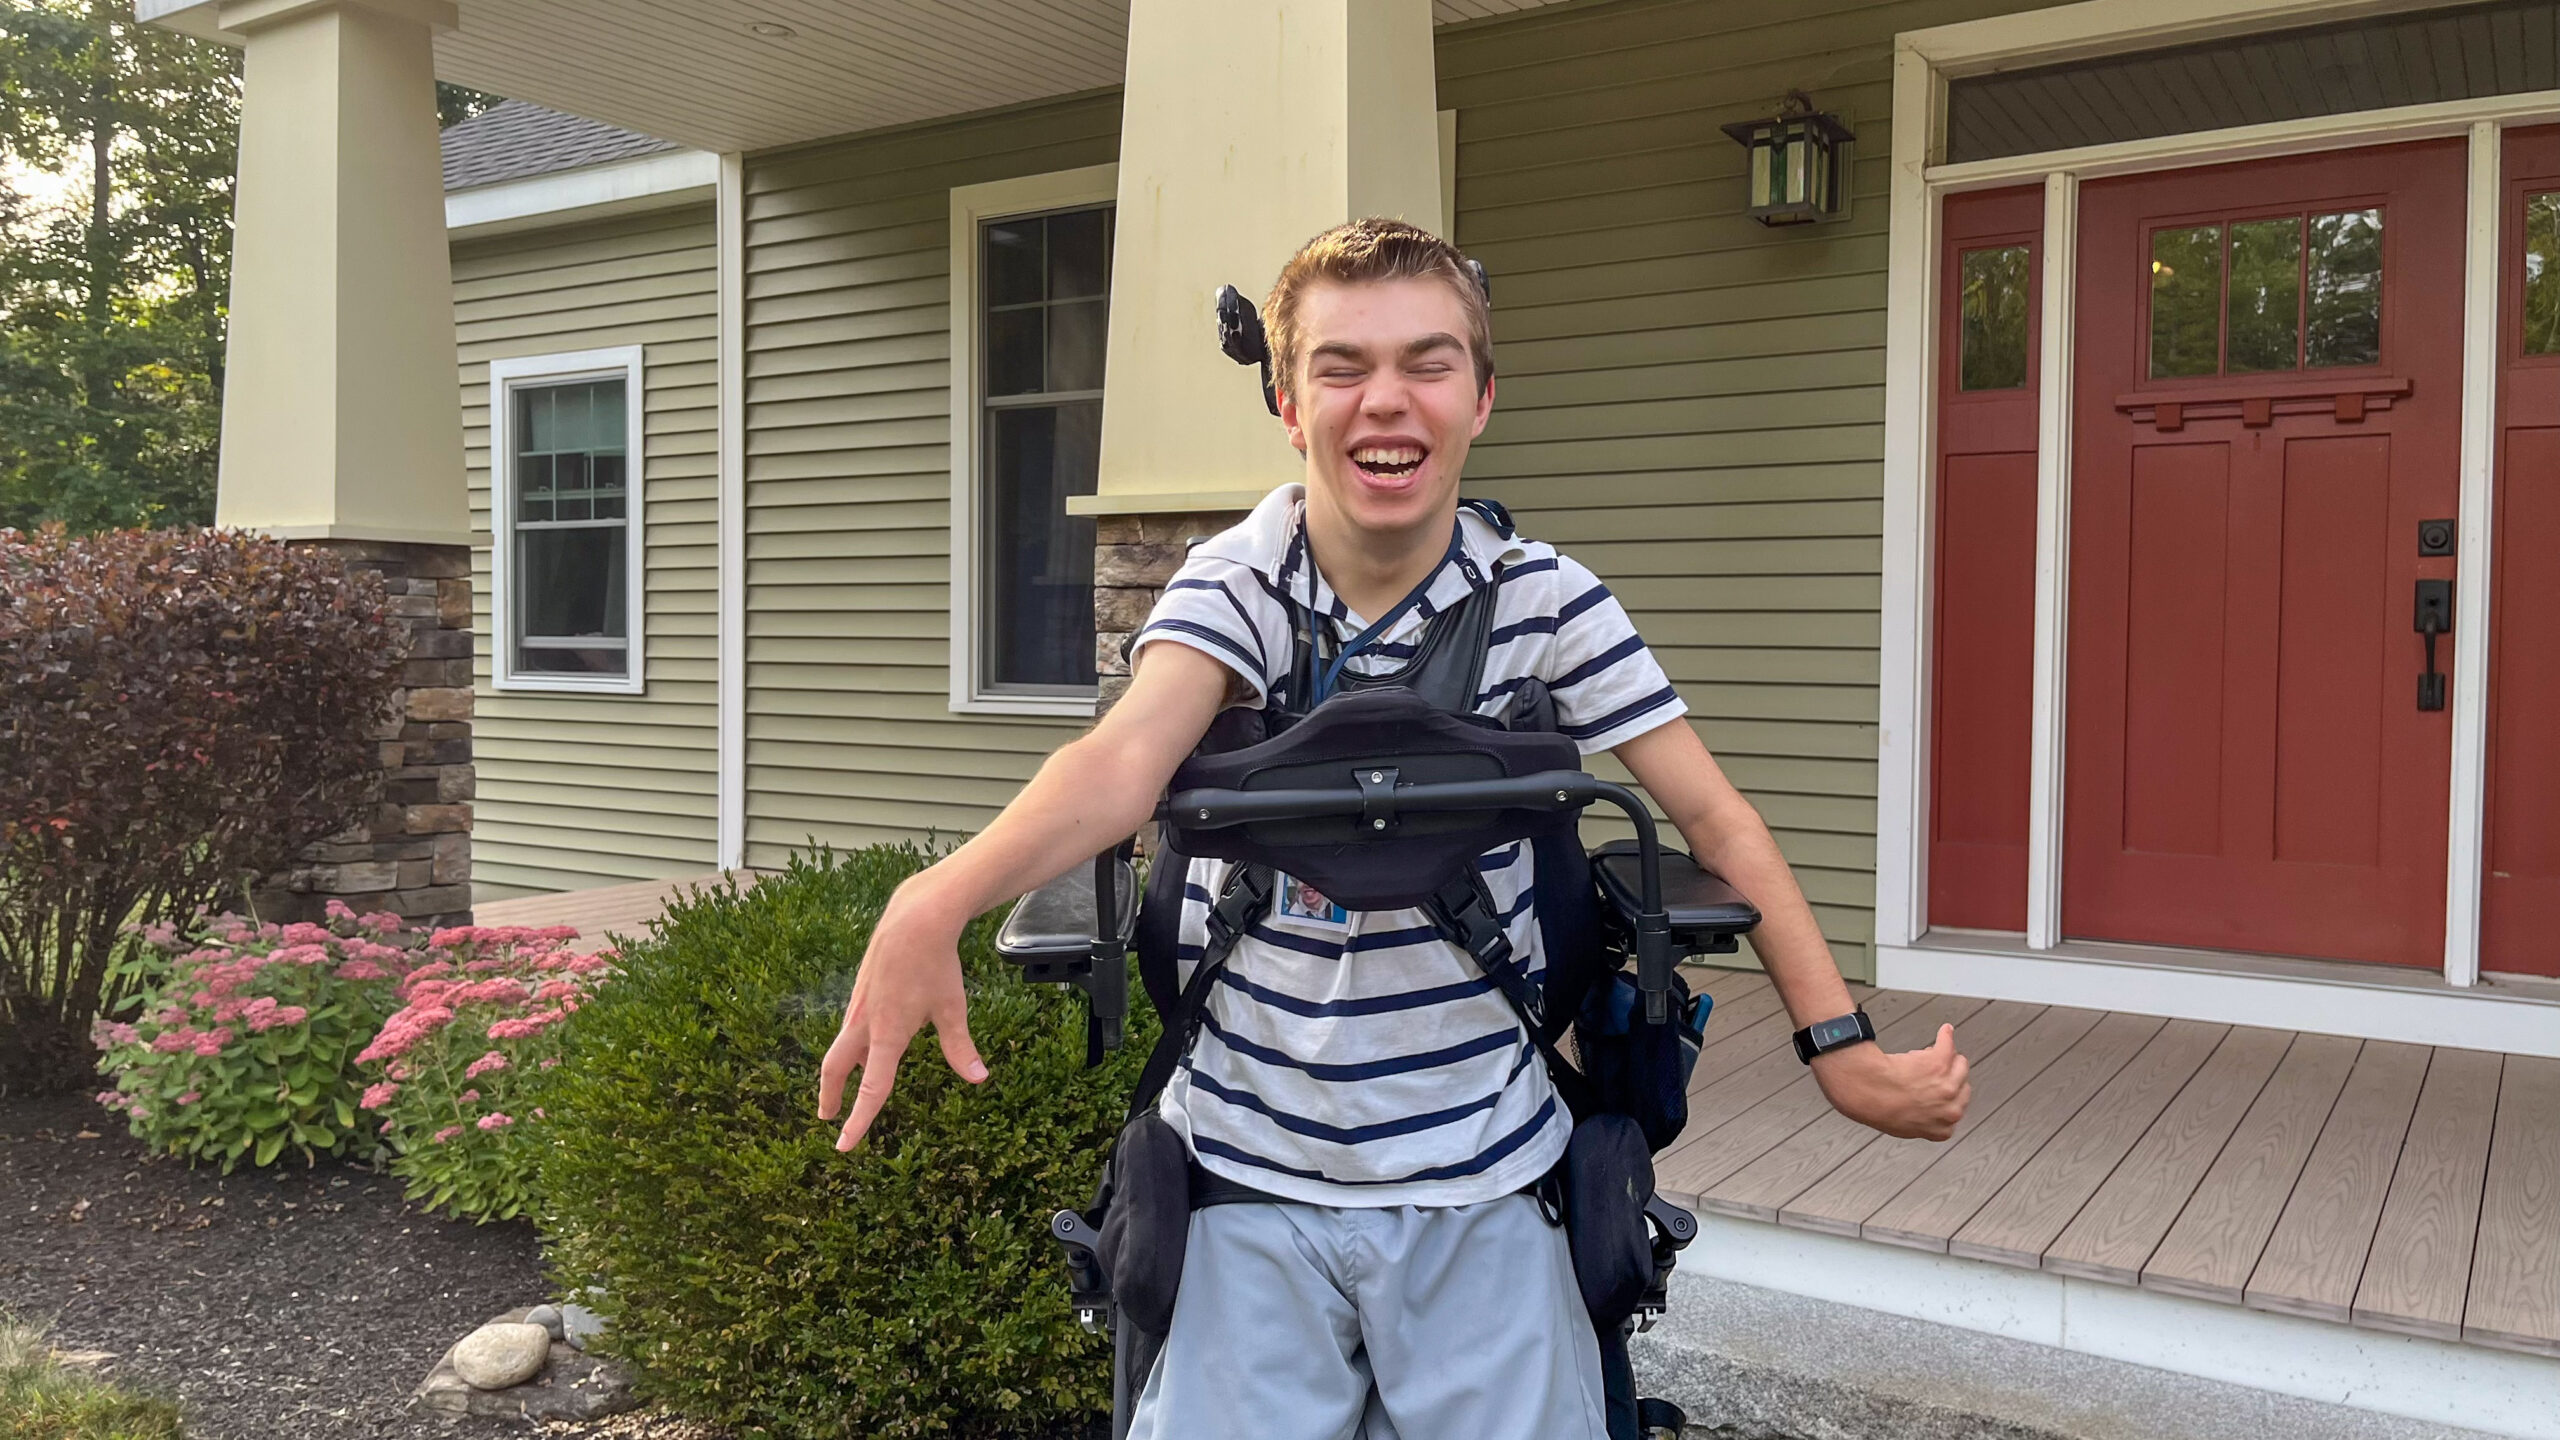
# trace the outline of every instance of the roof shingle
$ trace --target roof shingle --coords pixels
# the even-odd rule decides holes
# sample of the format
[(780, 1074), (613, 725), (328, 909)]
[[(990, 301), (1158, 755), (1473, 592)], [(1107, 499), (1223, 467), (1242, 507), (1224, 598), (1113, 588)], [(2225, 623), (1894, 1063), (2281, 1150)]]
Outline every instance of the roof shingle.
[(522, 101), (508, 100), (442, 131), (443, 182), (448, 192), (607, 163), (680, 148), (674, 143)]

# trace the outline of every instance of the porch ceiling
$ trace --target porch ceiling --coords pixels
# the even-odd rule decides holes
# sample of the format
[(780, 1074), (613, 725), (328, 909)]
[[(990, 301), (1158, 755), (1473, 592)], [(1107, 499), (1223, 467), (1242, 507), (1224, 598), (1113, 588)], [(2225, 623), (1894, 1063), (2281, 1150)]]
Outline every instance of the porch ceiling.
[[(1080, 92), (1121, 83), (1128, 0), (559, 0), (459, 0), (460, 28), (436, 39), (437, 73), (443, 80), (562, 110), (708, 151), (757, 150)], [(134, 0), (137, 16), (199, 34), (214, 34), (215, 0)], [(1447, 24), (1538, 8), (1559, 0), (1432, 0), (1436, 21)]]

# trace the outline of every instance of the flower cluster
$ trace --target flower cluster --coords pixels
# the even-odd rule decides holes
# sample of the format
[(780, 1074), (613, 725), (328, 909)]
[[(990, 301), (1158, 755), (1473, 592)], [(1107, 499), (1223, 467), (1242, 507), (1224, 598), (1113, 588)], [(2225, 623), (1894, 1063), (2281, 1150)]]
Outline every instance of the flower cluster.
[(100, 1102), (124, 1113), (137, 1135), (160, 1150), (232, 1165), (272, 1163), (289, 1147), (308, 1159), (359, 1143), (357, 1051), (379, 1028), (412, 961), (399, 917), (386, 913), (362, 915), (333, 900), (326, 924), (273, 925), (229, 914), (140, 927), (143, 987), (136, 1019), (98, 1021), (91, 1033), (116, 1088), (99, 1094)]
[(429, 1207), (482, 1220), (513, 1217), (527, 1209), (542, 1112), (531, 1100), (541, 1074), (559, 1063), (561, 1029), (612, 967), (610, 953), (582, 954), (570, 947), (575, 929), (473, 927), (438, 929), (398, 986), (401, 1005), (357, 1059), (382, 1071), (362, 1099), (363, 1108), (383, 1115), (379, 1128), (395, 1149), (392, 1168)]

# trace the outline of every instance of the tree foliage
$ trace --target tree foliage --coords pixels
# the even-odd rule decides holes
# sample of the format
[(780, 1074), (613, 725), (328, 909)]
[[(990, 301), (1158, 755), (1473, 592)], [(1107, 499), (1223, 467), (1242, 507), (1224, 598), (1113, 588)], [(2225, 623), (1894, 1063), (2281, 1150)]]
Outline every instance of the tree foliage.
[(239, 94), (238, 55), (226, 47), (135, 23), (128, 0), (0, 0), (0, 155), (9, 165), (0, 204), (0, 525), (61, 522), (77, 530), (210, 521), (218, 435)]

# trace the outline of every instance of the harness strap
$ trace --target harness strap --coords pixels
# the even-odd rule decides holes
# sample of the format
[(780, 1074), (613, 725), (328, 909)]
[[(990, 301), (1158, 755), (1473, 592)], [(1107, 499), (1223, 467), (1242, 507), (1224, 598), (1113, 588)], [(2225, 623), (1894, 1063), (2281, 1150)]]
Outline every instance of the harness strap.
[(1508, 1000), (1546, 1066), (1552, 1083), (1577, 1122), (1601, 1110), (1592, 1083), (1556, 1049), (1551, 1036), (1543, 989), (1518, 960), (1479, 868), (1470, 865), (1462, 876), (1441, 887), (1422, 907), (1443, 939), (1465, 951)]
[(1271, 869), (1250, 863), (1232, 866), (1221, 892), (1209, 911), (1203, 954), (1168, 1015), (1163, 1016), (1163, 1028), (1133, 1090), (1126, 1117), (1132, 1121), (1152, 1107), (1195, 1040), (1211, 986), (1242, 937), (1266, 915), (1276, 887)]

